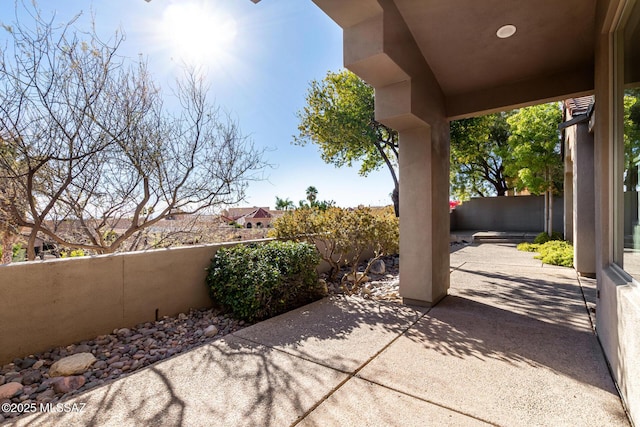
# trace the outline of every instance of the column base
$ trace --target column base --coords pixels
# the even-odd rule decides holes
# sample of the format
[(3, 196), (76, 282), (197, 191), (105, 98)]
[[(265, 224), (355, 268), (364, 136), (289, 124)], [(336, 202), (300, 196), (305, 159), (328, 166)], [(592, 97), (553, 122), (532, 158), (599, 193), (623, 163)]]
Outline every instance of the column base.
[(436, 300), (432, 302), (407, 298), (402, 297), (402, 301), (403, 305), (415, 306), (431, 308), (438, 304), (443, 298), (447, 296), (447, 294), (440, 296), (437, 300)]

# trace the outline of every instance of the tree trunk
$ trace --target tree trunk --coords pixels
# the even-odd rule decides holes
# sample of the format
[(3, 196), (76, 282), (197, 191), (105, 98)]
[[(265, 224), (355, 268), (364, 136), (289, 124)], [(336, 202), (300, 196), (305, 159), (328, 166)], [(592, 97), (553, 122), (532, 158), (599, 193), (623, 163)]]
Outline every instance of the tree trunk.
[(553, 228), (553, 192), (550, 190), (548, 190), (548, 195), (549, 193), (548, 200), (549, 198), (548, 209), (548, 234), (550, 238), (552, 236)]
[(544, 191), (544, 209), (543, 218), (544, 216), (543, 222), (544, 220), (543, 227), (543, 231), (547, 233), (549, 233), (548, 226), (548, 191)]
[(31, 234), (29, 236), (26, 254), (28, 259), (26, 260), (31, 261), (35, 260), (35, 243), (37, 235), (37, 232), (35, 228), (31, 230)]
[(400, 213), (399, 208), (399, 185), (396, 181), (396, 186), (395, 186), (391, 196), (393, 203), (396, 217), (399, 217)]
[(2, 257), (0, 260), (0, 264), (8, 264), (12, 262), (13, 250), (13, 244), (15, 239), (8, 233), (4, 233), (2, 236)]

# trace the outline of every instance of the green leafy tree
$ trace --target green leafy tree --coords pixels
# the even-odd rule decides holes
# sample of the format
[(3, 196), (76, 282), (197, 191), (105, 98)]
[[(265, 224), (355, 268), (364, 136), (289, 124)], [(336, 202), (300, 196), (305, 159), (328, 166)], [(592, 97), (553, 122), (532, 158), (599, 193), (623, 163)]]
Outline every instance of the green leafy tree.
[(509, 158), (509, 147), (508, 140), (510, 132), (509, 124), (507, 122), (508, 113), (499, 113), (454, 121), (450, 123), (451, 146), (451, 194), (462, 201), (473, 196), (485, 197), (491, 195), (504, 196), (510, 188), (510, 180), (505, 171), (505, 164)]
[(312, 80), (306, 98), (306, 106), (298, 112), (299, 124), (299, 135), (294, 137), (294, 143), (300, 145), (311, 143), (318, 145), (323, 160), (338, 167), (351, 166), (356, 162), (360, 162), (359, 174), (363, 176), (386, 165), (394, 184), (392, 195), (396, 216), (399, 212), (398, 151), (398, 133), (375, 120), (374, 105), (374, 89), (348, 70), (335, 73), (329, 71), (322, 81)]
[(626, 191), (638, 191), (638, 183), (639, 173), (638, 166), (640, 163), (640, 89), (629, 89), (625, 91), (624, 100), (624, 137), (625, 163), (624, 182)]
[(506, 167), (506, 172), (515, 178), (515, 187), (519, 190), (526, 189), (534, 195), (544, 194), (547, 199), (545, 214), (545, 230), (550, 236), (552, 232), (552, 216), (553, 194), (562, 190), (563, 170), (563, 161), (560, 148), (560, 135), (558, 127), (562, 119), (561, 111), (557, 103), (548, 103), (520, 109), (506, 119), (511, 128), (511, 134), (508, 139), (510, 148), (511, 158)]

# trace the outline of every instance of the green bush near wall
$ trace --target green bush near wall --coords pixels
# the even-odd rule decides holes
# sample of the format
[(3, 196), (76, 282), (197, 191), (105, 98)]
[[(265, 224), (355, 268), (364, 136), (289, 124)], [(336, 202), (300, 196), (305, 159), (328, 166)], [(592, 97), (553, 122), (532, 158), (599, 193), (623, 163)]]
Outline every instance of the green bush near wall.
[(543, 263), (568, 267), (573, 267), (574, 250), (572, 245), (565, 241), (561, 240), (549, 240), (544, 243), (527, 243), (527, 242), (518, 244), (517, 249), (521, 251), (534, 252), (539, 252), (539, 255), (535, 255), (535, 259), (540, 259)]
[(239, 245), (231, 248), (222, 248), (217, 251), (208, 270), (206, 282), (212, 299), (231, 311), (235, 317), (249, 321), (262, 320), (285, 312), (326, 296), (326, 286), (319, 282), (316, 269), (320, 260), (315, 246), (305, 243), (273, 241), (266, 244)]
[(552, 232), (552, 236), (549, 236), (547, 232), (542, 232), (537, 235), (534, 240), (534, 244), (543, 244), (549, 241), (556, 240), (563, 240), (563, 237), (561, 233), (557, 232)]

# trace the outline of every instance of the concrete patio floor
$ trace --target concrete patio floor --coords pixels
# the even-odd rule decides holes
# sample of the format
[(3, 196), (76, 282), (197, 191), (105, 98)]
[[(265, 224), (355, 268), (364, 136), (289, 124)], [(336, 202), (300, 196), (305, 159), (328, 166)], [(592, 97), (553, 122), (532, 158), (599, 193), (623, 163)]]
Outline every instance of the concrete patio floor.
[[(80, 413), (37, 413), (12, 422), (20, 426), (82, 425), (119, 426), (159, 425), (166, 426), (424, 426), (428, 425), (571, 426), (624, 426), (629, 425), (592, 327), (580, 284), (573, 269), (544, 266), (529, 253), (518, 252), (512, 244), (467, 245), (451, 254), (451, 294), (431, 309), (345, 298), (326, 299), (255, 325), (64, 402), (86, 404)], [(586, 298), (593, 296), (593, 280), (583, 283)]]

